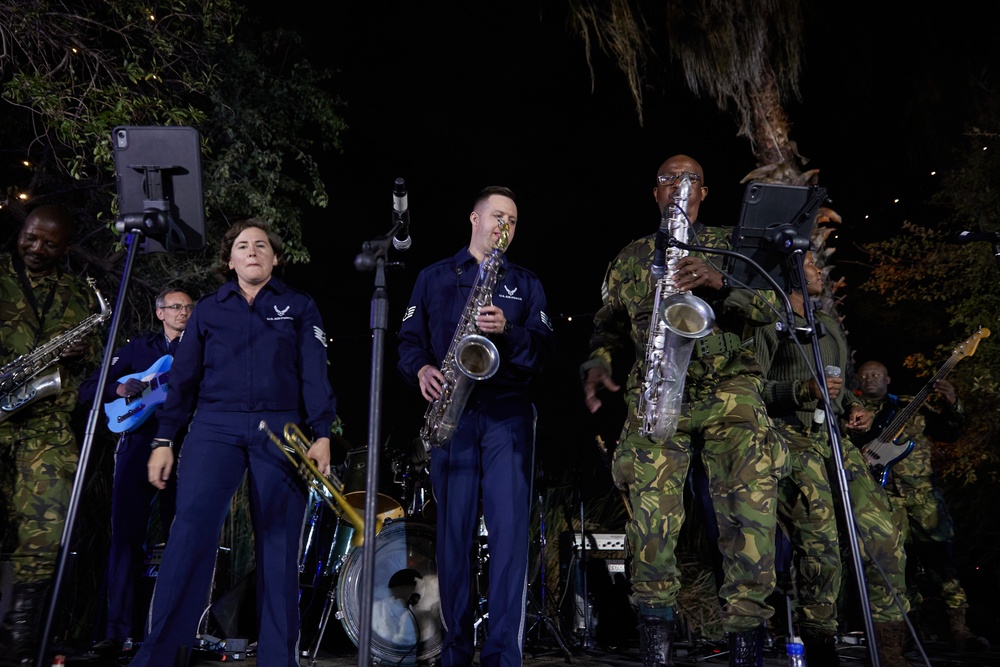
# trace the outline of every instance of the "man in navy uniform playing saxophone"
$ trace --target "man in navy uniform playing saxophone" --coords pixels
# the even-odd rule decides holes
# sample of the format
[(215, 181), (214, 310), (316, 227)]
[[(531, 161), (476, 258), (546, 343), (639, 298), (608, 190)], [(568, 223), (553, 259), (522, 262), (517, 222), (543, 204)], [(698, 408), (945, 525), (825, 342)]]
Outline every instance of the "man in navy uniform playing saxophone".
[[(489, 565), (489, 633), (479, 655), (482, 667), (518, 667), (522, 664), (534, 442), (535, 411), (529, 396), (530, 385), (553, 350), (554, 334), (546, 312), (546, 298), (537, 276), (501, 257), (493, 303), (470, 313), (480, 333), (495, 343), (500, 361), (496, 374), (474, 386), (452, 436), (439, 446), (431, 447), (431, 482), (437, 507), (436, 548), (444, 637), (441, 655), (441, 667), (470, 667), (474, 654), (474, 609), (471, 587), (471, 555), (481, 506), (488, 533)], [(454, 256), (426, 267), (418, 276), (400, 329), (399, 369), (406, 382), (419, 386), (424, 399), (434, 402), (446, 387), (441, 367), (453, 344), (482, 262), (501, 244), (502, 228), (506, 225), (508, 247), (518, 223), (514, 193), (505, 187), (487, 187), (476, 198), (471, 215), (471, 241)]]

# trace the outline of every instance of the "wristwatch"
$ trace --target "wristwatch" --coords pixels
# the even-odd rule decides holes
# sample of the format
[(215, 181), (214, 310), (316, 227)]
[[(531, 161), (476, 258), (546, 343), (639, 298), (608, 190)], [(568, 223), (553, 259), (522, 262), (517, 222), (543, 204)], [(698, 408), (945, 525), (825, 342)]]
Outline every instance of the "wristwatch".
[(506, 321), (504, 327), (503, 332), (504, 334), (508, 334), (512, 329), (512, 325), (510, 321)]
[(163, 447), (167, 447), (172, 449), (174, 443), (170, 440), (164, 439), (153, 439), (150, 445), (151, 451)]

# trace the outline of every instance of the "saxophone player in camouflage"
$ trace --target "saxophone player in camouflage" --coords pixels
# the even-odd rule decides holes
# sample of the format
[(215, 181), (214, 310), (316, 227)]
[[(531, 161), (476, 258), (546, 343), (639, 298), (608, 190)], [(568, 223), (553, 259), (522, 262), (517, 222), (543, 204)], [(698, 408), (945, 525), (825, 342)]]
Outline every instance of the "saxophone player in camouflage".
[[(38, 626), (55, 565), (78, 460), (76, 441), (70, 420), (77, 401), (77, 387), (88, 367), (99, 359), (99, 337), (90, 335), (62, 351), (58, 365), (62, 378), (62, 391), (29, 404), (0, 425), (0, 455), (3, 459), (0, 484), (6, 509), (4, 538), (11, 546), (10, 556), (15, 580), (0, 638), (0, 646), (13, 664), (34, 664)], [(69, 250), (74, 225), (71, 213), (63, 207), (45, 204), (30, 211), (17, 238), (17, 255), (0, 255), (0, 360), (4, 365), (85, 321), (98, 308), (94, 292), (86, 283), (58, 266)]]
[[(694, 252), (676, 262), (677, 291), (693, 291), (712, 305), (717, 320), (713, 333), (697, 342), (687, 369), (684, 401), (675, 434), (662, 443), (640, 436), (639, 396), (644, 370), (644, 351), (654, 298), (655, 279), (650, 274), (655, 234), (629, 243), (610, 264), (603, 289), (603, 305), (597, 313), (589, 358), (582, 366), (586, 406), (594, 413), (602, 406), (597, 391), (620, 389), (612, 377), (611, 359), (616, 350), (633, 350), (636, 358), (624, 387), (628, 413), (611, 465), (615, 485), (627, 491), (633, 517), (626, 527), (627, 544), (632, 555), (631, 600), (638, 610), (644, 667), (671, 665), (675, 606), (681, 583), (675, 551), (684, 515), (683, 494), (692, 459), (700, 455), (708, 476), (712, 504), (720, 530), (718, 544), (726, 571), (720, 591), (725, 629), (730, 637), (730, 666), (755, 666), (762, 660), (765, 624), (774, 612), (767, 600), (775, 585), (776, 486), (787, 462), (784, 444), (775, 437), (761, 397), (762, 371), (751, 349), (741, 342), (745, 325), (762, 326), (776, 320), (776, 304), (767, 300), (767, 294), (732, 288), (711, 257)], [(698, 220), (698, 210), (708, 191), (701, 166), (687, 155), (669, 157), (658, 169), (654, 197), (660, 210), (672, 201), (673, 192), (685, 171), (693, 181), (687, 210), (691, 223), (691, 245), (729, 249), (729, 229), (704, 227)]]

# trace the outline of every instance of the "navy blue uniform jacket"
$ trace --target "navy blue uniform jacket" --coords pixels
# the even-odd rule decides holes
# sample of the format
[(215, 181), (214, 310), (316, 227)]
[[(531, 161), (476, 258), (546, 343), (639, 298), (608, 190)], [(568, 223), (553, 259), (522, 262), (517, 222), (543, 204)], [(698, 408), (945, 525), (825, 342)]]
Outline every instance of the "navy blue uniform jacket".
[(194, 410), (230, 412), (298, 411), (315, 438), (329, 437), (336, 414), (336, 403), (328, 378), (326, 335), (317, 305), (309, 295), (289, 287), (273, 276), (260, 290), (251, 307), (240, 293), (236, 281), (227, 282), (215, 293), (200, 299), (190, 317), (170, 370), (170, 391), (158, 416), (160, 424), (157, 437), (171, 439), (189, 422)]
[[(479, 264), (466, 247), (453, 257), (432, 264), (419, 273), (401, 325), (398, 369), (408, 383), (418, 386), (417, 373), (426, 364), (439, 368), (451, 345), (479, 270)], [(554, 352), (554, 332), (546, 311), (547, 304), (541, 283), (531, 271), (510, 263), (504, 255), (492, 303), (503, 310), (505, 317), (512, 326), (508, 333), (489, 336), (497, 347), (500, 358), (499, 368), (493, 377), (477, 384), (472, 396), (487, 392), (493, 395), (526, 395), (530, 383)]]

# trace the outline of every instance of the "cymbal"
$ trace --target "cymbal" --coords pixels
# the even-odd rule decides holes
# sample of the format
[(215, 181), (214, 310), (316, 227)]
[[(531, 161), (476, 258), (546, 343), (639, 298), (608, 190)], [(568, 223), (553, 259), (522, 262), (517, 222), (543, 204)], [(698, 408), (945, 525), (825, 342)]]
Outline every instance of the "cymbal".
[[(385, 494), (379, 493), (376, 499), (376, 516), (380, 517), (383, 521), (387, 519), (399, 519), (403, 517), (405, 513), (401, 504), (391, 497)], [(344, 494), (344, 498), (350, 506), (357, 510), (360, 515), (364, 514), (366, 507), (365, 491), (357, 491)]]

